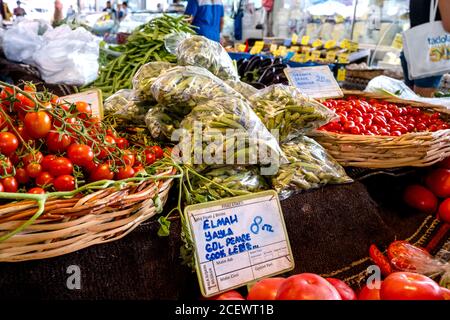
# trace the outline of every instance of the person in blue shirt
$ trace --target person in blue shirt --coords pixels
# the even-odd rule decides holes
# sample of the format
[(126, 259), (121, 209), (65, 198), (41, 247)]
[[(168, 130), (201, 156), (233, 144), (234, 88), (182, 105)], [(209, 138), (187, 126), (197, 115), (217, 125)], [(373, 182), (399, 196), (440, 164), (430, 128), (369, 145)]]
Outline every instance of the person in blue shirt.
[(224, 9), (222, 0), (189, 0), (186, 9), (185, 14), (190, 16), (191, 21), (192, 25), (197, 27), (196, 32), (200, 35), (204, 36), (211, 40), (219, 42), (220, 40), (220, 33), (222, 29), (223, 25)]

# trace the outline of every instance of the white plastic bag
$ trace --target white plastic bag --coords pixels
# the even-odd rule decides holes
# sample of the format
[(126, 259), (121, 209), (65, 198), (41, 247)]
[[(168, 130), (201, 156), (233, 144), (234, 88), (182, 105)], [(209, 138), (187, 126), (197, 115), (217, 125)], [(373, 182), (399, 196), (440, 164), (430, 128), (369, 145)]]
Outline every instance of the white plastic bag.
[(443, 106), (450, 109), (450, 98), (427, 98), (421, 97), (417, 95), (402, 81), (398, 80), (385, 76), (378, 76), (371, 80), (366, 87), (365, 91), (370, 92), (381, 93), (393, 95), (403, 99), (421, 102), (433, 104)]
[(41, 48), (44, 43), (42, 35), (42, 31), (51, 30), (51, 26), (40, 21), (21, 20), (21, 21), (14, 25), (3, 34), (3, 50), (7, 59), (13, 61), (34, 65), (33, 54)]
[(51, 83), (62, 83), (72, 85), (83, 85), (94, 81), (98, 75), (98, 68), (99, 44), (100, 40), (82, 27), (72, 30), (67, 24), (46, 32), (43, 37), (45, 43), (37, 50), (33, 56), (34, 61), (41, 74), (42, 79), (46, 82)]

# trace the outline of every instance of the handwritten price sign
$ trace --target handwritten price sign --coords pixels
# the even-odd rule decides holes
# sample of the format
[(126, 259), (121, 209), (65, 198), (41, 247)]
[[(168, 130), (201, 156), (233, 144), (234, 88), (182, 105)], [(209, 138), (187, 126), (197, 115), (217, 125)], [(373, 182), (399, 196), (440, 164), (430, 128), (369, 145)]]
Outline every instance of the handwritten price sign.
[(195, 247), (197, 273), (202, 294), (207, 297), (245, 285), (264, 277), (271, 276), (294, 269), (294, 262), (277, 194), (272, 190), (259, 193), (185, 207), (185, 213), (190, 231)]

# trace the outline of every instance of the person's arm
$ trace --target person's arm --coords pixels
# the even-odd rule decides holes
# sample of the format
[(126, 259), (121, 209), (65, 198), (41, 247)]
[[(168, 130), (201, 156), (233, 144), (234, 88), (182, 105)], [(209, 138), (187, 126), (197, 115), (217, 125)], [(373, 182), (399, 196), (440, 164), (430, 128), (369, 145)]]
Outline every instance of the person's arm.
[(186, 15), (190, 18), (188, 18), (189, 23), (192, 23), (196, 14), (198, 9), (198, 5), (197, 0), (188, 0), (188, 3), (186, 7), (185, 14)]
[(439, 3), (439, 9), (442, 20), (443, 25), (444, 29), (448, 32), (450, 32), (450, 0), (440, 0)]

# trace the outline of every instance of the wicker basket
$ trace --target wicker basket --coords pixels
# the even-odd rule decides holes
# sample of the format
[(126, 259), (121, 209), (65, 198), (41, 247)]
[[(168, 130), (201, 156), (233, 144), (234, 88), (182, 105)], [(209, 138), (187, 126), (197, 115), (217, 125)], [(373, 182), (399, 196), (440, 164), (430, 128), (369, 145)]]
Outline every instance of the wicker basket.
[[(111, 187), (99, 190), (87, 195), (66, 199), (50, 198), (46, 201), (44, 213), (33, 223), (20, 232), (0, 243), (0, 262), (13, 262), (49, 258), (73, 252), (92, 245), (113, 241), (123, 237), (134, 229), (142, 222), (154, 216), (167, 199), (169, 190), (173, 179), (169, 177), (174, 174), (174, 170), (170, 168), (158, 174), (166, 177), (160, 180), (148, 179), (138, 184), (130, 184), (123, 186), (123, 188)], [(0, 236), (10, 232), (22, 225), (34, 215), (38, 207), (36, 201), (22, 200), (0, 206)], [(159, 196), (160, 204), (153, 202)]]
[[(388, 136), (371, 136), (344, 134), (339, 134), (323, 131), (315, 131), (314, 137), (336, 160), (344, 166), (360, 167), (367, 168), (392, 168), (408, 166), (420, 167), (429, 166), (442, 160), (450, 156), (450, 129), (432, 132), (408, 133), (398, 137)], [(347, 96), (351, 95), (361, 97), (378, 99), (394, 103), (400, 105), (407, 105), (424, 109), (428, 111), (450, 114), (449, 110), (442, 106), (439, 106), (400, 99), (395, 97), (357, 91), (346, 91), (343, 93)]]

